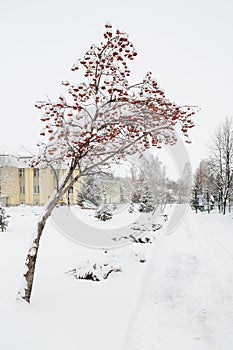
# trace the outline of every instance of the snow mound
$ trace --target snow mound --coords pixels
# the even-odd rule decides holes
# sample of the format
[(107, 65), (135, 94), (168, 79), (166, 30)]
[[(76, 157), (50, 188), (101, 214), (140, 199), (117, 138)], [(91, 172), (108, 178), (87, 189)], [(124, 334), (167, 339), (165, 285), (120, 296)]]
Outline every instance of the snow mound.
[(70, 270), (66, 273), (73, 276), (77, 279), (82, 279), (95, 281), (99, 281), (104, 280), (108, 278), (110, 274), (122, 271), (120, 267), (116, 266), (115, 267), (112, 263), (106, 262), (99, 263), (88, 261), (80, 263), (76, 268)]

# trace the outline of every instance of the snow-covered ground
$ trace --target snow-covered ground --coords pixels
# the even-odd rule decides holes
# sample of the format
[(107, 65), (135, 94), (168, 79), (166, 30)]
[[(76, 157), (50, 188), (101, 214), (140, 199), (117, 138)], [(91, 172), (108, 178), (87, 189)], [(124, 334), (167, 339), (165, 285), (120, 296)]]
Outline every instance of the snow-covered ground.
[(233, 225), (232, 214), (224, 217), (216, 213), (202, 213), (197, 215), (193, 212), (189, 212), (182, 224), (174, 234), (163, 237), (153, 257), (142, 292), (141, 297), (132, 319), (124, 349), (131, 350), (139, 349), (162, 350), (233, 350)]
[[(104, 350), (225, 350), (233, 350), (233, 222), (231, 213), (224, 217), (216, 213), (199, 213), (189, 212), (180, 226), (170, 235), (166, 235), (166, 221), (162, 230), (154, 232), (156, 238), (153, 244), (140, 244), (134, 243), (124, 247), (106, 251), (93, 249), (76, 244), (58, 232), (51, 219), (48, 223), (41, 244), (31, 305), (15, 300), (23, 269), (24, 260), (32, 231), (41, 208), (23, 207), (7, 208), (7, 213), (11, 215), (9, 227), (6, 232), (0, 234), (0, 350), (52, 350), (74, 349), (89, 350), (99, 349)], [(122, 271), (110, 274), (108, 279), (98, 282), (76, 279), (67, 272), (88, 261), (97, 263), (108, 262)], [(86, 214), (86, 220), (90, 215), (90, 211)]]

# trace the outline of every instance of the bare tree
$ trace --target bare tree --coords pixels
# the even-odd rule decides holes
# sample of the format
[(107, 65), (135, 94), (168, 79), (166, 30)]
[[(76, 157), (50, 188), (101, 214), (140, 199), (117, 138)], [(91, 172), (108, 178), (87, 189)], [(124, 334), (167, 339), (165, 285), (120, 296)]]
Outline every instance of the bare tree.
[(158, 158), (149, 153), (147, 153), (147, 155), (143, 160), (141, 167), (141, 171), (145, 179), (147, 185), (151, 193), (151, 195), (153, 199), (154, 206), (160, 203), (165, 202), (166, 194), (166, 173), (165, 168)]
[(211, 163), (209, 159), (203, 159), (198, 166), (198, 167), (195, 172), (194, 176), (193, 185), (194, 189), (196, 188), (200, 194), (202, 194), (206, 191), (208, 190), (210, 194), (215, 195), (215, 197), (218, 191), (215, 184), (215, 178), (212, 170)]
[(210, 149), (210, 164), (211, 170), (214, 175), (214, 184), (221, 194), (222, 198), (223, 214), (225, 214), (226, 210), (227, 202), (231, 193), (233, 185), (233, 121), (231, 117), (226, 117), (223, 123), (218, 127), (212, 140), (212, 145)]
[(184, 166), (184, 168), (180, 178), (178, 180), (178, 202), (181, 203), (189, 203), (190, 201), (191, 192), (192, 184), (192, 170), (191, 165), (188, 161)]
[(92, 45), (82, 58), (77, 61), (72, 68), (73, 72), (79, 71), (83, 73), (76, 84), (63, 80), (63, 84), (68, 90), (67, 98), (61, 95), (58, 100), (54, 102), (50, 100), (37, 102), (36, 106), (44, 111), (41, 119), (44, 124), (44, 128), (41, 132), (41, 136), (47, 137), (48, 141), (41, 143), (41, 152), (32, 165), (37, 166), (42, 162), (61, 160), (67, 167), (66, 172), (46, 205), (38, 223), (25, 263), (24, 286), (18, 295), (30, 303), (36, 262), (40, 241), (46, 222), (59, 200), (75, 182), (82, 177), (95, 173), (115, 160), (122, 159), (126, 156), (137, 153), (141, 154), (151, 146), (160, 147), (163, 142), (173, 145), (176, 141), (173, 130), (176, 124), (180, 125), (184, 136), (188, 137), (187, 131), (194, 126), (191, 117), (195, 113), (190, 106), (178, 106), (168, 100), (156, 81), (152, 77), (152, 73), (148, 72), (143, 80), (132, 85), (129, 81), (130, 71), (126, 62), (134, 59), (137, 54), (133, 45), (130, 41), (127, 34), (118, 30), (113, 31), (111, 24), (106, 24), (103, 39), (100, 45)]

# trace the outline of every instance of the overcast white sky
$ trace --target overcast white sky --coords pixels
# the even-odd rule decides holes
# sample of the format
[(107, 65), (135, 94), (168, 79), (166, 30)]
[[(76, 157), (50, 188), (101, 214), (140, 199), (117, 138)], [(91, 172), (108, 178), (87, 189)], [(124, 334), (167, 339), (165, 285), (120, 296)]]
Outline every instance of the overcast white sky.
[(233, 85), (233, 0), (145, 0), (141, 1), (135, 0), (101, 1), (89, 0), (42, 0), (38, 1), (28, 0), (0, 0), (1, 52), (0, 78), (1, 104), (0, 144), (24, 144), (28, 146), (36, 144), (42, 124), (39, 120), (40, 114), (34, 107), (34, 102), (45, 98), (46, 94), (53, 98), (64, 91), (60, 81), (68, 79), (75, 82), (75, 74), (70, 71), (72, 64), (88, 49), (90, 44), (100, 42), (105, 22), (109, 21), (115, 26), (127, 31), (139, 54), (131, 66), (132, 77), (136, 80), (144, 76), (146, 71), (151, 70), (162, 88), (166, 91), (169, 98), (179, 104), (197, 105), (202, 109), (195, 118), (196, 126), (191, 132), (192, 145), (187, 147), (193, 167), (197, 165), (201, 157), (205, 155), (209, 139), (220, 122), (228, 115), (233, 115), (232, 99)]

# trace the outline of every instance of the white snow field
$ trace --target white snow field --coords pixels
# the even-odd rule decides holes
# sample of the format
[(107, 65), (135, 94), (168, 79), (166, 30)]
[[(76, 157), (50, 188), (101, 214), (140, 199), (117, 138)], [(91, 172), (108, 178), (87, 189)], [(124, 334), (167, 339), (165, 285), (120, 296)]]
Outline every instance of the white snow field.
[[(40, 249), (31, 304), (16, 300), (22, 274), (25, 256), (33, 229), (41, 208), (25, 207), (7, 208), (7, 214), (11, 215), (10, 222), (7, 231), (0, 234), (0, 350), (96, 350), (233, 350), (233, 214), (228, 213), (225, 217), (217, 213), (197, 213), (189, 211), (180, 226), (171, 234), (165, 234), (168, 222), (164, 222), (164, 228), (154, 233), (156, 238), (153, 244), (143, 244), (133, 243), (118, 249), (98, 250), (79, 245), (68, 239), (60, 233), (50, 219), (47, 225)], [(108, 279), (97, 282), (77, 279), (66, 272), (88, 261), (97, 263), (108, 262), (122, 271), (110, 274)], [(93, 218), (90, 211), (82, 211), (82, 215), (93, 224)]]

